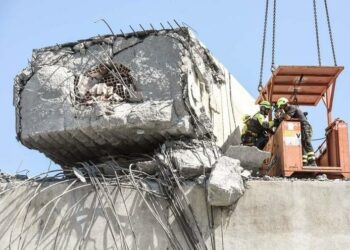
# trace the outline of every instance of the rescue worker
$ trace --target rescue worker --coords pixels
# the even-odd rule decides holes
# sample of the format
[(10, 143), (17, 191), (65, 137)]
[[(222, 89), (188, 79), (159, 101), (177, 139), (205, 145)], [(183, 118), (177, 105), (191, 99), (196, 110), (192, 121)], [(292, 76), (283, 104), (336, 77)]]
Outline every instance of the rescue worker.
[(248, 119), (247, 119), (245, 123), (246, 127), (243, 127), (242, 132), (241, 140), (243, 145), (254, 146), (260, 149), (263, 149), (268, 141), (269, 140), (268, 133), (272, 132), (272, 128), (274, 127), (274, 121), (266, 121), (266, 117), (270, 112), (272, 107), (269, 101), (263, 101), (259, 103), (260, 108), (259, 112), (258, 112)]
[(303, 155), (303, 165), (313, 166), (317, 166), (316, 163), (314, 150), (311, 142), (312, 134), (313, 133), (312, 128), (305, 115), (297, 106), (289, 104), (288, 99), (284, 97), (280, 97), (282, 98), (279, 98), (276, 104), (278, 109), (282, 110), (283, 111), (281, 119), (283, 120), (284, 119), (288, 120), (292, 118), (296, 118), (300, 120), (301, 126), (301, 135)]
[(251, 132), (248, 129), (248, 123), (251, 118), (252, 117), (248, 114), (246, 114), (242, 116), (243, 126), (241, 132), (241, 140), (243, 145), (252, 146), (254, 146), (255, 142), (254, 137), (253, 137)]

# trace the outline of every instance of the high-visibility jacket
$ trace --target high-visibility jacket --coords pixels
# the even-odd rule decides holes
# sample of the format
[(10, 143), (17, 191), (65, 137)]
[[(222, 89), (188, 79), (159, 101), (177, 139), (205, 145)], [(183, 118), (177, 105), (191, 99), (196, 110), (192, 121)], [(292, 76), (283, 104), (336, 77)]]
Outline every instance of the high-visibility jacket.
[(274, 125), (274, 121), (266, 121), (265, 116), (259, 112), (258, 111), (247, 123), (247, 131), (249, 131), (256, 135), (255, 137), (263, 136), (266, 130), (271, 129)]

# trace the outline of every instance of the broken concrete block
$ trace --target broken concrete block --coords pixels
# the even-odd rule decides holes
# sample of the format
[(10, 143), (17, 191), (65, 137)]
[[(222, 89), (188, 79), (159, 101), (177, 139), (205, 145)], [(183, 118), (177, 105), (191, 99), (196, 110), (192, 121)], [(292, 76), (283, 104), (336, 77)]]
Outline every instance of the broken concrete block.
[[(197, 176), (202, 174), (206, 171), (211, 167), (210, 162), (210, 158), (209, 158), (205, 155), (204, 155), (200, 152), (195, 152), (191, 150), (185, 149), (184, 150), (180, 149), (181, 150), (176, 150), (172, 155), (172, 160), (177, 169), (179, 169), (180, 175), (185, 178), (189, 178)], [(213, 162), (215, 162), (215, 159), (213, 159)]]
[(251, 178), (251, 171), (246, 170), (242, 170), (244, 171), (241, 173), (241, 175), (243, 179), (243, 180), (247, 180)]
[[(16, 129), (18, 139), (29, 148), (39, 150), (57, 163), (71, 167), (77, 162), (92, 160), (97, 162), (102, 157), (124, 154), (153, 152), (157, 147), (169, 138), (175, 139), (186, 138), (201, 138), (206, 134), (215, 135), (217, 145), (221, 146), (228, 136), (241, 124), (233, 119), (244, 113), (254, 113), (254, 99), (228, 72), (195, 37), (191, 31), (184, 28), (166, 31), (150, 31), (137, 38), (132, 34), (126, 35), (106, 36), (102, 38), (92, 38), (59, 46), (53, 46), (33, 51), (33, 63), (15, 78)], [(141, 135), (138, 131), (144, 131)]]
[(327, 181), (328, 179), (327, 175), (325, 174), (320, 174), (316, 176), (316, 179), (320, 181)]
[(268, 181), (269, 181), (273, 180), (273, 178), (267, 175), (264, 175), (263, 178), (263, 180)]
[(251, 170), (256, 173), (261, 166), (264, 160), (270, 157), (270, 152), (262, 151), (254, 147), (238, 145), (236, 146), (230, 146), (227, 150), (224, 155), (232, 158), (240, 160), (241, 165), (244, 169)]
[(216, 162), (216, 152), (218, 149), (213, 147), (209, 142), (203, 141), (203, 144), (197, 141), (192, 141), (187, 144), (179, 142), (171, 147), (171, 159), (176, 168), (179, 170), (180, 176), (187, 178), (191, 178), (196, 177), (205, 173), (209, 171), (214, 163)]
[(208, 201), (210, 205), (215, 206), (230, 206), (240, 198), (243, 194), (245, 189), (242, 178), (240, 172), (240, 161), (224, 156), (219, 158), (215, 164), (208, 181)]
[(197, 180), (195, 180), (197, 184), (202, 185), (205, 183), (206, 176), (204, 175), (200, 175), (200, 176), (195, 179)]

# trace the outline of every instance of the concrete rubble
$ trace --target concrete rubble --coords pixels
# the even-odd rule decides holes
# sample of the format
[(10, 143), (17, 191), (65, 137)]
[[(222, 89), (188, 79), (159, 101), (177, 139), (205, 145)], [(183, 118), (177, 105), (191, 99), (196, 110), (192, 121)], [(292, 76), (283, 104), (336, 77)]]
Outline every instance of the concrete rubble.
[(320, 174), (316, 176), (316, 179), (320, 181), (327, 181), (328, 179), (326, 174)]
[(0, 172), (0, 183), (7, 183), (14, 179), (14, 177), (12, 175), (6, 174), (2, 172)]
[(14, 175), (9, 174), (1, 172), (1, 169), (0, 171), (0, 183), (13, 183), (21, 180), (25, 180), (29, 178), (28, 177), (26, 174), (21, 173), (17, 173)]
[(250, 179), (251, 179), (252, 175), (251, 176), (252, 172), (253, 171), (251, 171), (244, 169), (241, 174), (243, 180), (246, 181)]
[(190, 178), (197, 177), (204, 174), (204, 175), (209, 172), (219, 156), (220, 150), (217, 146), (210, 141), (203, 141), (193, 140), (186, 143), (181, 141), (177, 141), (167, 145), (167, 151), (169, 152), (171, 160), (179, 172), (180, 176), (186, 178)]
[(221, 156), (218, 160), (213, 167), (214, 168), (210, 175), (208, 182), (208, 201), (210, 205), (215, 206), (229, 206), (236, 202), (243, 194), (245, 190), (241, 173), (243, 169), (240, 165), (240, 161), (225, 156)]

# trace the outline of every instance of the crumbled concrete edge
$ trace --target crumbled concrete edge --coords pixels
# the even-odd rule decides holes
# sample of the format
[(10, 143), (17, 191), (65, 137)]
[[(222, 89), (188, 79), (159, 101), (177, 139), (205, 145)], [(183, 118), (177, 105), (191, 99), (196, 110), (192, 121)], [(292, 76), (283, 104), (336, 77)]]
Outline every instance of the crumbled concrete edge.
[[(63, 58), (78, 53), (84, 53), (89, 48), (95, 45), (101, 45), (106, 46), (113, 56), (128, 48), (137, 44), (141, 43), (143, 39), (150, 35), (165, 35), (173, 38), (180, 42), (183, 46), (187, 55), (190, 59), (195, 67), (196, 63), (203, 65), (194, 54), (199, 55), (204, 60), (206, 60), (205, 67), (200, 69), (196, 69), (196, 72), (202, 76), (206, 89), (210, 94), (211, 84), (219, 84), (223, 82), (223, 77), (224, 73), (216, 60), (211, 54), (207, 48), (197, 40), (191, 31), (185, 27), (180, 29), (142, 32), (135, 37), (133, 33), (123, 35), (109, 36), (99, 36), (84, 40), (80, 40), (76, 42), (59, 45), (33, 50), (32, 59), (29, 66), (17, 75), (15, 79), (14, 90), (14, 105), (16, 108), (16, 129), (17, 139), (23, 144), (21, 137), (22, 126), (21, 123), (21, 93), (26, 84), (37, 70), (44, 66), (53, 65)], [(188, 97), (188, 88), (183, 87), (183, 99), (185, 107), (192, 118), (192, 124), (197, 138), (208, 138), (215, 139), (213, 135), (212, 126), (210, 119), (205, 113), (203, 109), (198, 110), (194, 110)], [(129, 47), (114, 51), (114, 43), (118, 37), (133, 40)], [(186, 74), (182, 70), (182, 81), (184, 86), (188, 85)], [(42, 59), (42, 55), (47, 52), (50, 52), (50, 56)], [(26, 143), (25, 146), (35, 149), (30, 143)], [(184, 65), (189, 62), (183, 61)], [(48, 157), (53, 157), (47, 154)]]
[(192, 179), (201, 175), (206, 175), (206, 173), (210, 173), (212, 167), (215, 163), (218, 157), (221, 155), (219, 149), (212, 141), (208, 140), (195, 140), (181, 141), (174, 141), (165, 143), (166, 149), (170, 156), (172, 162), (178, 171), (180, 176), (186, 179)]
[(244, 183), (242, 176), (241, 177), (242, 168), (239, 160), (233, 159), (225, 156), (221, 156), (218, 160), (213, 167), (213, 170), (210, 175), (209, 179), (207, 183), (208, 193), (208, 203), (212, 206), (230, 206), (236, 202), (243, 195), (245, 190)]

